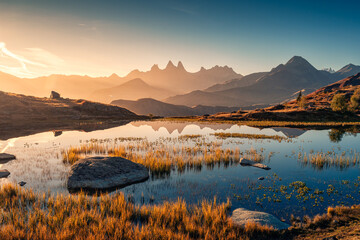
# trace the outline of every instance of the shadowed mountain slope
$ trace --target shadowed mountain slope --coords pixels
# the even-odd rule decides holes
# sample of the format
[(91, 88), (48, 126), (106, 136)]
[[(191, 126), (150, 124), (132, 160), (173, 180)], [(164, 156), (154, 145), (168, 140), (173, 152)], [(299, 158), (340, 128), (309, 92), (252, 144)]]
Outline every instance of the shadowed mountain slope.
[(334, 75), (334, 79), (340, 79), (347, 78), (347, 77), (355, 75), (360, 72), (360, 66), (358, 66), (353, 64), (349, 64), (345, 66), (344, 67), (337, 71), (332, 75)]
[(225, 112), (238, 110), (238, 108), (222, 107), (215, 107), (205, 106), (199, 105), (194, 107), (190, 107), (179, 105), (175, 105), (166, 103), (149, 98), (141, 99), (136, 101), (122, 100), (116, 100), (110, 103), (117, 106), (123, 107), (130, 110), (137, 114), (144, 115), (153, 114), (151, 115), (168, 117), (173, 116), (191, 116), (208, 114), (212, 114), (220, 112)]
[(258, 72), (260, 73), (255, 73), (247, 75), (239, 79), (235, 79), (229, 80), (223, 83), (214, 85), (204, 90), (204, 91), (208, 92), (212, 92), (228, 90), (229, 89), (247, 86), (254, 84), (259, 79), (267, 74), (269, 72)]

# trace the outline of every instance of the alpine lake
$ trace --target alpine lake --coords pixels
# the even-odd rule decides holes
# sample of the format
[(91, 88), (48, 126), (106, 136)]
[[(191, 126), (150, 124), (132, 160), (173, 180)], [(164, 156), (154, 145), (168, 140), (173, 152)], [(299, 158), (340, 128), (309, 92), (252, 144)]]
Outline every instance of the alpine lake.
[[(106, 155), (109, 149), (122, 149), (123, 153), (148, 159), (150, 177), (147, 181), (131, 185), (107, 194), (113, 194), (117, 191), (123, 192), (128, 200), (140, 204), (157, 204), (166, 201), (175, 201), (179, 198), (190, 204), (195, 204), (204, 199), (223, 202), (230, 198), (232, 209), (242, 207), (251, 210), (263, 211), (274, 215), (284, 221), (289, 222), (292, 217), (312, 216), (325, 212), (328, 206), (360, 204), (360, 136), (356, 130), (328, 129), (319, 130), (275, 127), (259, 128), (233, 124), (165, 121), (137, 121), (113, 128), (88, 132), (73, 131), (55, 132), (46, 132), (0, 141), (0, 151), (16, 155), (16, 160), (1, 163), (0, 168), (10, 170), (10, 176), (0, 180), (0, 184), (26, 182), (25, 188), (30, 188), (35, 191), (53, 194), (69, 194), (66, 185), (67, 175), (72, 165), (63, 160), (68, 157), (70, 150), (82, 147), (88, 149), (80, 157)], [(265, 164), (272, 169), (266, 170), (249, 166), (242, 166), (239, 162), (241, 157)], [(160, 169), (159, 164), (166, 166)]]

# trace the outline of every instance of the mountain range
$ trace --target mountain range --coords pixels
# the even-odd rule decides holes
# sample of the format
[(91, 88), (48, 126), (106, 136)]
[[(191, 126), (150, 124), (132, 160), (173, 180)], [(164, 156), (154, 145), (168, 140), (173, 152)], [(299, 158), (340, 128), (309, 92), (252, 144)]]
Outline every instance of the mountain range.
[[(299, 56), (294, 56), (285, 64), (281, 64), (274, 68), (269, 72), (252, 74), (244, 77), (238, 80), (233, 80), (225, 83), (212, 86), (203, 91), (194, 91), (187, 94), (170, 97), (165, 100), (165, 102), (173, 104), (191, 106), (195, 103), (197, 104), (213, 106), (219, 105), (224, 106), (246, 106), (260, 104), (276, 104), (292, 98), (300, 91), (304, 91), (305, 93), (309, 93), (321, 87), (346, 77), (350, 76), (354, 73), (360, 72), (360, 66), (356, 66), (352, 64), (347, 65), (335, 73), (331, 73), (327, 71), (318, 70), (314, 67), (306, 60)], [(243, 83), (244, 79), (248, 82)]]
[[(319, 88), (360, 72), (360, 66), (349, 64), (335, 72), (315, 69), (307, 60), (299, 56), (295, 56), (286, 63), (279, 65), (268, 72), (259, 72), (243, 76), (237, 73), (231, 68), (227, 66), (222, 67), (216, 66), (209, 69), (202, 68), (197, 72), (192, 73), (187, 71), (180, 61), (176, 66), (170, 61), (164, 69), (160, 69), (156, 64), (148, 71), (143, 72), (135, 69), (123, 78), (115, 74), (107, 77), (94, 77), (74, 75), (67, 76), (63, 75), (53, 75), (31, 79), (27, 78), (20, 78), (0, 72), (0, 86), (2, 91), (31, 95), (41, 97), (48, 96), (51, 91), (56, 91), (66, 98), (85, 99), (105, 103), (109, 103), (117, 100), (116, 105), (120, 103), (127, 106), (131, 106), (143, 114), (153, 113), (157, 115), (168, 116), (176, 113), (175, 109), (182, 113), (190, 113), (198, 115), (206, 113), (210, 114), (217, 109), (221, 111), (219, 106), (228, 107), (249, 107), (264, 106), (279, 103), (294, 98), (301, 90), (306, 94), (314, 91)], [(138, 106), (140, 102), (148, 106), (148, 110)], [(165, 112), (158, 111), (161, 106), (169, 111)], [(163, 105), (160, 101), (171, 105)], [(149, 104), (151, 100), (153, 105)]]
[(202, 68), (196, 73), (187, 72), (180, 61), (176, 67), (170, 60), (165, 69), (160, 69), (156, 64), (148, 71), (142, 72), (138, 70), (134, 70), (124, 77), (120, 77), (114, 73), (108, 77), (94, 77), (74, 75), (67, 76), (58, 74), (35, 78), (20, 78), (4, 73), (0, 73), (0, 86), (2, 91), (43, 97), (48, 96), (50, 91), (55, 91), (68, 98), (78, 98), (109, 103), (113, 100), (120, 98), (130, 100), (135, 100), (141, 98), (151, 97), (160, 100), (177, 94), (181, 94), (199, 89), (203, 89), (215, 84), (222, 83), (230, 79), (240, 78), (243, 76), (238, 74), (231, 68), (226, 66), (222, 67), (218, 66), (208, 69)]
[(199, 89), (203, 89), (215, 84), (222, 83), (225, 81), (232, 79), (241, 78), (243, 75), (238, 74), (231, 68), (227, 66), (221, 67), (217, 65), (209, 69), (205, 69), (203, 66), (198, 72), (192, 73), (186, 71), (181, 61), (175, 66), (170, 60), (165, 69), (160, 69), (157, 64), (153, 65), (150, 71), (142, 72), (138, 70), (135, 70), (130, 73), (124, 78), (128, 80), (139, 78), (145, 81), (154, 86), (172, 90), (178, 92), (183, 92), (183, 93)]

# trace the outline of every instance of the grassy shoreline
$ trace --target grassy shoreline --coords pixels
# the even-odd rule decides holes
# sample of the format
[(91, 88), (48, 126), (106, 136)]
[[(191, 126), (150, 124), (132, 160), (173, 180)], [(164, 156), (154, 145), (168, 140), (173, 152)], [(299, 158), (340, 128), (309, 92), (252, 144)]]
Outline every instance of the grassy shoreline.
[(89, 197), (83, 194), (65, 196), (61, 195), (53, 196), (49, 194), (36, 193), (31, 190), (26, 190), (10, 184), (1, 186), (0, 193), (1, 214), (0, 239), (136, 239), (314, 239), (335, 236), (351, 239), (360, 235), (360, 205), (355, 205), (351, 207), (328, 207), (327, 213), (310, 218), (305, 218), (301, 221), (293, 221), (293, 226), (286, 230), (276, 231), (266, 226), (260, 226), (249, 222), (244, 228), (234, 225), (229, 215), (230, 202), (218, 203), (215, 197), (213, 201), (202, 201), (194, 205), (189, 205), (180, 199), (174, 202), (164, 202), (163, 204), (138, 206), (128, 201), (123, 193), (117, 193), (113, 195), (104, 195)]
[(234, 120), (227, 119), (223, 119), (205, 118), (207, 119), (196, 117), (174, 117), (170, 118), (156, 119), (157, 120), (163, 121), (186, 122), (214, 123), (220, 123), (233, 124), (250, 126), (255, 127), (294, 127), (301, 128), (312, 127), (316, 128), (317, 127), (321, 128), (322, 127), (326, 128), (339, 127), (347, 127), (360, 126), (360, 122), (340, 122), (334, 121), (314, 122), (292, 121), (247, 121), (232, 119)]
[(217, 137), (222, 139), (233, 138), (238, 138), (257, 139), (267, 139), (276, 140), (280, 142), (287, 139), (288, 138), (276, 135), (272, 135), (256, 134), (252, 134), (234, 133), (228, 133), (221, 132), (217, 133), (211, 134)]

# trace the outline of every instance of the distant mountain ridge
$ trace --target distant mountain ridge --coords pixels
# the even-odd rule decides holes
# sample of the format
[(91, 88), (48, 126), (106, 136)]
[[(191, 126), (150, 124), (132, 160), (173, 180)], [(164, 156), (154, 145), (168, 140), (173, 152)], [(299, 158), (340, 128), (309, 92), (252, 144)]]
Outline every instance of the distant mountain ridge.
[(348, 64), (339, 70), (334, 73), (335, 77), (340, 79), (355, 75), (360, 72), (360, 66), (359, 66), (352, 64)]
[(212, 114), (220, 112), (229, 112), (239, 110), (235, 107), (224, 107), (204, 106), (200, 105), (192, 107), (190, 107), (179, 105), (175, 105), (166, 103), (149, 98), (143, 98), (145, 99), (140, 99), (136, 101), (122, 100), (116, 100), (110, 103), (112, 104), (121, 107), (125, 108), (137, 114), (143, 115), (147, 115), (151, 114), (155, 116), (171, 117), (174, 116), (192, 116), (208, 114)]
[(170, 61), (164, 69), (160, 69), (156, 64), (148, 71), (143, 72), (138, 70), (131, 71), (127, 76), (123, 77), (113, 74), (107, 77), (94, 77), (74, 75), (69, 76), (56, 74), (32, 79), (20, 78), (0, 72), (0, 90), (10, 92), (43, 97), (48, 96), (49, 92), (53, 90), (58, 92), (66, 98), (78, 98), (99, 101), (106, 103), (119, 99), (135, 100), (149, 97), (172, 104), (192, 107), (197, 105), (237, 107), (274, 104), (293, 98), (301, 89), (307, 93), (326, 85), (360, 72), (360, 67), (350, 63), (334, 73), (322, 70), (318, 70), (302, 57), (295, 56), (286, 63), (278, 65), (269, 72), (262, 72), (250, 74), (244, 77), (227, 66), (222, 67), (216, 66), (209, 69), (202, 68), (196, 73), (187, 72), (181, 61), (176, 66)]
[[(0, 90), (8, 92), (31, 95), (41, 97), (48, 96), (48, 93), (53, 90), (62, 94), (62, 96), (70, 98), (79, 98), (91, 100), (106, 99), (103, 103), (108, 103), (115, 98), (110, 99), (105, 95), (96, 99), (92, 99), (94, 92), (102, 91), (106, 94), (110, 88), (116, 88), (121, 92), (125, 92), (132, 99), (138, 98), (151, 97), (158, 99), (169, 97), (171, 95), (180, 94), (199, 89), (203, 89), (212, 85), (236, 78), (240, 78), (243, 76), (238, 74), (231, 68), (226, 66), (222, 67), (218, 66), (208, 69), (202, 68), (196, 73), (187, 72), (180, 61), (176, 67), (170, 60), (165, 69), (160, 69), (155, 63), (150, 71), (142, 72), (138, 70), (131, 71), (127, 76), (123, 77), (113, 74), (107, 77), (94, 77), (75, 75), (64, 75), (56, 74), (35, 78), (20, 78), (4, 73), (0, 73)], [(134, 92), (130, 95), (128, 86), (121, 90), (119, 86), (134, 79), (140, 79), (145, 82), (150, 94), (152, 91), (153, 95), (146, 94), (142, 95)], [(145, 89), (142, 83), (137, 82), (139, 88)], [(136, 89), (136, 80), (132, 88)], [(111, 95), (116, 95), (113, 91)]]
[(222, 83), (228, 80), (242, 77), (242, 75), (237, 73), (231, 68), (227, 66), (221, 67), (217, 65), (209, 69), (202, 68), (197, 72), (193, 73), (187, 72), (180, 60), (176, 67), (170, 60), (167, 65), (164, 69), (160, 69), (156, 64), (152, 66), (151, 71), (142, 72), (138, 70), (135, 70), (129, 73), (124, 79), (131, 79), (138, 78), (142, 79), (150, 84), (150, 85), (159, 87), (164, 88), (172, 89), (176, 88), (176, 92), (186, 92), (206, 88), (214, 84)]
[[(220, 85), (216, 85), (209, 88), (204, 91), (194, 91), (184, 95), (173, 96), (164, 101), (169, 103), (190, 106), (195, 102), (199, 104), (212, 106), (216, 105), (229, 106), (246, 106), (256, 104), (275, 104), (293, 98), (296, 93), (301, 90), (308, 93), (328, 84), (332, 83), (357, 70), (358, 66), (352, 65), (344, 70), (340, 70), (333, 74), (326, 71), (318, 70), (314, 67), (306, 60), (299, 56), (294, 56), (285, 64), (281, 64), (274, 68), (269, 72), (249, 75), (244, 77), (238, 81), (234, 81)], [(243, 80), (251, 76), (253, 84), (237, 87), (235, 86)], [(233, 87), (225, 85), (233, 85)]]

